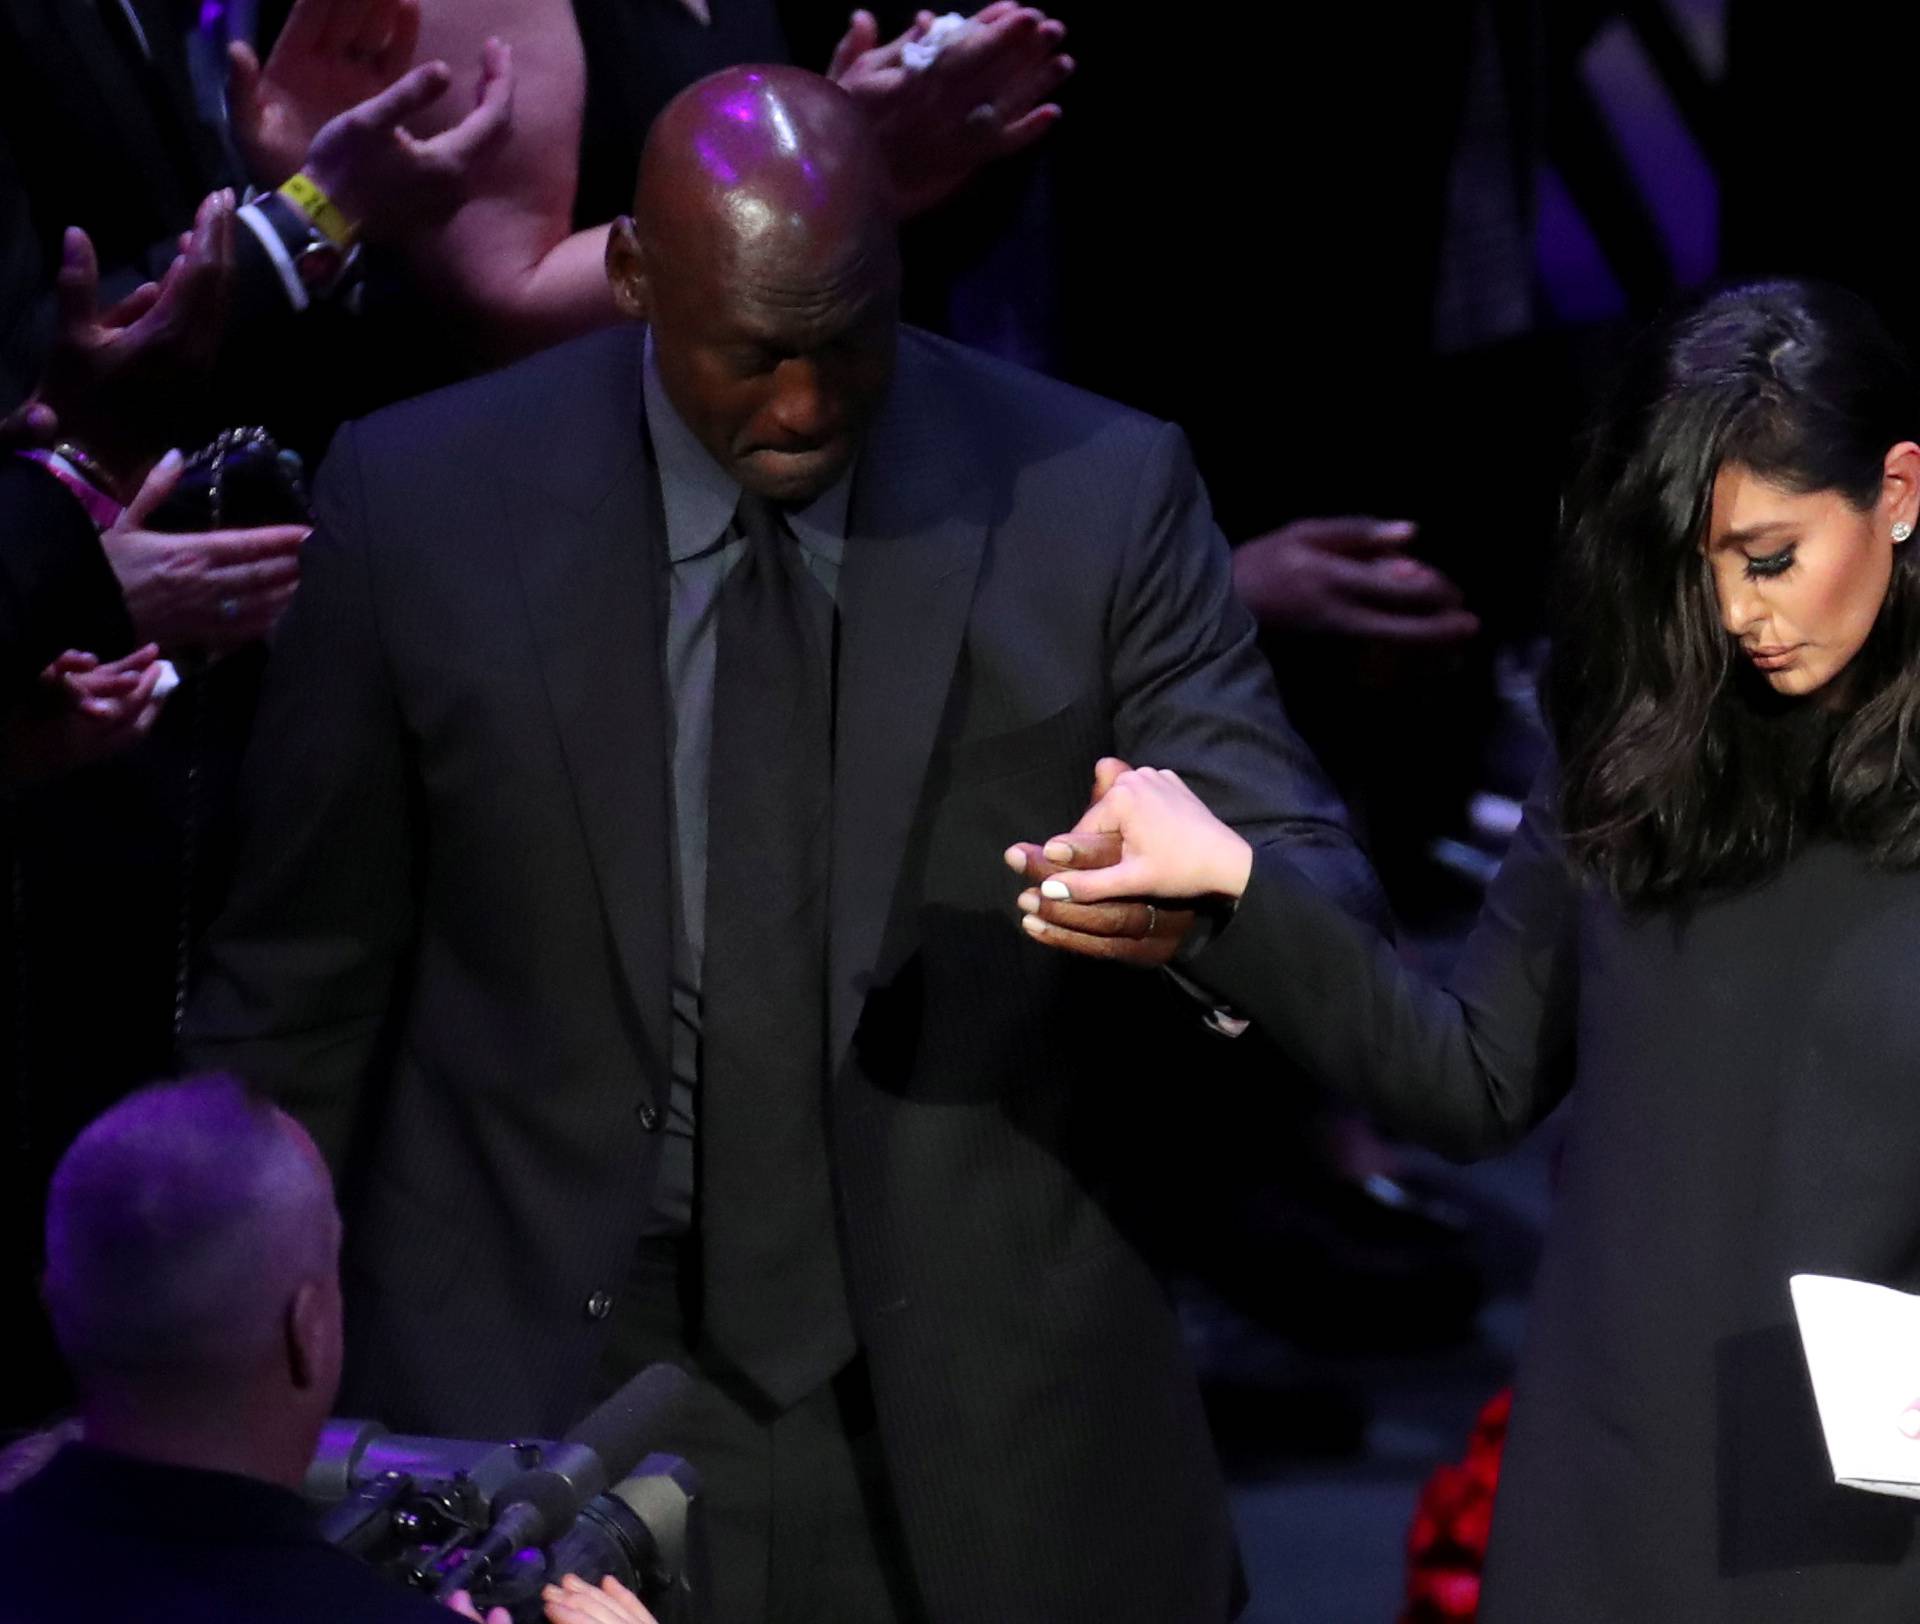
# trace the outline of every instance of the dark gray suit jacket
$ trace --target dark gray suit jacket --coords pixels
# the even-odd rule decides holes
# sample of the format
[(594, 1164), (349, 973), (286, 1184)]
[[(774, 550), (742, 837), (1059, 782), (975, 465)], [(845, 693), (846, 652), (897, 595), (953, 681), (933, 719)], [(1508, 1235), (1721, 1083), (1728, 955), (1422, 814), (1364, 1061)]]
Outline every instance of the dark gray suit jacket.
[[(830, 963), (830, 1134), (844, 1258), (910, 1548), (937, 1619), (1218, 1621), (1230, 1608), (1233, 1536), (1174, 1314), (1120, 1219), (1165, 1177), (1157, 1143), (1169, 1113), (1205, 1112), (1205, 1080), (1140, 1063), (1155, 982), (1038, 949), (1019, 929), (1004, 847), (1071, 826), (1103, 752), (1174, 768), (1256, 841), (1283, 840), (1335, 892), (1369, 899), (1372, 883), (1333, 798), (1282, 717), (1181, 436), (1175, 429), (911, 331), (856, 473), (843, 575)], [(602, 333), (343, 430), (322, 476), (301, 593), (277, 645), (249, 772), (252, 835), (190, 1026), (194, 1058), (257, 1077), (309, 1123), (345, 1180), (349, 1230), (349, 1404), (408, 1430), (551, 1434), (577, 1416), (607, 1328), (582, 1306), (623, 1282), (649, 1196), (669, 1078), (669, 824), (661, 634), (667, 567), (659, 495), (641, 418), (640, 333)]]

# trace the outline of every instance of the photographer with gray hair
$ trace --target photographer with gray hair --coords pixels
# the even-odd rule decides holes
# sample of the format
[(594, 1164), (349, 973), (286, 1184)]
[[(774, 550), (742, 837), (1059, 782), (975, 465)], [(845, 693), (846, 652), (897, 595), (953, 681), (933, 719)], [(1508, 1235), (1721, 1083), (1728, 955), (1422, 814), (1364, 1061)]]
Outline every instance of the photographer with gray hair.
[[(18, 1490), (0, 1498), (0, 1624), (83, 1619), (249, 1624), (432, 1624), (448, 1614), (423, 1596), (398, 1588), (321, 1539), (300, 1488), (338, 1388), (343, 1337), (338, 1259), (342, 1229), (327, 1168), (302, 1127), (233, 1077), (208, 1076), (141, 1089), (94, 1121), (61, 1160), (48, 1202), (45, 1302), (80, 1395), (80, 1434)], [(648, 1616), (633, 1599), (575, 1585), (546, 1597), (554, 1624), (642, 1624)]]

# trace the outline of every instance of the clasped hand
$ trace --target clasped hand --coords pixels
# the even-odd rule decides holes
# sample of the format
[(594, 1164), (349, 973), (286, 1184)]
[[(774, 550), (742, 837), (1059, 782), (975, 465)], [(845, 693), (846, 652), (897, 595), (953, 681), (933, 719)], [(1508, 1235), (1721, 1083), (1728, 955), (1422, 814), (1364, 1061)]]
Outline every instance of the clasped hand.
[(1004, 853), (1010, 869), (1035, 883), (1018, 896), (1023, 928), (1040, 943), (1084, 956), (1138, 965), (1165, 965), (1175, 956), (1195, 924), (1197, 899), (1237, 898), (1245, 889), (1252, 862), (1251, 849), (1240, 835), (1216, 818), (1173, 771), (1134, 767), (1110, 757), (1096, 766), (1093, 801), (1074, 828), (1041, 844), (1019, 842)]

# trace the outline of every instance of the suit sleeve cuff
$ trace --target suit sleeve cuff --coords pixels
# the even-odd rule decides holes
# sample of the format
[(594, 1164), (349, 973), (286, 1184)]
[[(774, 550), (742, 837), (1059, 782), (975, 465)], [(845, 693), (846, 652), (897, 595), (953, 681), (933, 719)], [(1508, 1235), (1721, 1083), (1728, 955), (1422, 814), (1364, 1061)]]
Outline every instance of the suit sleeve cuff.
[(238, 209), (238, 217), (256, 237), (276, 273), (292, 309), (302, 312), (308, 308), (310, 299), (289, 251), (275, 226), (267, 219), (258, 202), (251, 202)]

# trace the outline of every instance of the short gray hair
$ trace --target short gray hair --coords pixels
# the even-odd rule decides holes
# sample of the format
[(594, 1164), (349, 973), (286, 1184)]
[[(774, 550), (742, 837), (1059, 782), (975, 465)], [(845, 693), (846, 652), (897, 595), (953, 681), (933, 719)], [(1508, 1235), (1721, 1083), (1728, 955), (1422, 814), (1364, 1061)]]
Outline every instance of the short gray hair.
[(281, 1333), (285, 1309), (301, 1283), (337, 1267), (339, 1223), (326, 1170), (270, 1101), (233, 1077), (214, 1075), (147, 1087), (112, 1107), (81, 1134), (55, 1172), (48, 1205), (45, 1298), (57, 1339), (83, 1388), (98, 1374), (194, 1385), (262, 1356)]

